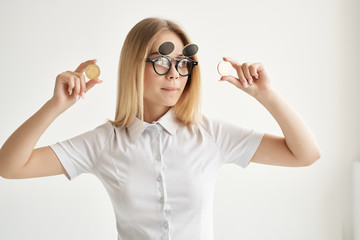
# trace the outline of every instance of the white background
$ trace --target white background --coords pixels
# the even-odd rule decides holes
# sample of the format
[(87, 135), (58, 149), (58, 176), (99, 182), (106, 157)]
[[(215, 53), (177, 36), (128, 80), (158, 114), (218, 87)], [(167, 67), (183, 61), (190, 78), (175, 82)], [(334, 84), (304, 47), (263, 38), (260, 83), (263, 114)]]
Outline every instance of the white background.
[[(322, 152), (322, 158), (311, 166), (303, 168), (291, 168), (252, 164), (246, 169), (230, 164), (220, 168), (215, 192), (214, 219), (216, 240), (262, 240), (266, 239), (287, 240), (325, 240), (354, 239), (352, 223), (352, 162), (360, 160), (358, 146), (359, 98), (356, 91), (360, 90), (358, 77), (359, 61), (359, 18), (359, 3), (354, 0), (270, 0), (172, 1), (159, 0), (127, 1), (112, 1), (72, 0), (52, 1), (0, 0), (0, 114), (0, 146), (4, 143), (11, 133), (42, 106), (52, 95), (55, 79), (58, 74), (67, 70), (75, 70), (80, 63), (89, 59), (97, 58), (102, 72), (100, 78), (105, 81), (91, 90), (86, 97), (59, 117), (48, 129), (39, 141), (37, 147), (53, 144), (92, 129), (114, 116), (116, 95), (117, 70), (121, 47), (128, 31), (141, 19), (152, 16), (169, 18), (179, 23), (189, 34), (193, 42), (199, 45), (199, 55), (203, 84), (203, 112), (208, 115), (229, 119), (246, 127), (274, 134), (281, 134), (281, 130), (268, 112), (255, 100), (227, 82), (218, 82), (219, 76), (216, 71), (216, 65), (222, 56), (231, 56), (242, 62), (263, 62), (274, 86), (297, 111), (310, 126), (320, 145)], [(115, 219), (110, 200), (100, 182), (93, 176), (84, 174), (72, 182), (61, 176), (19, 180), (8, 180), (0, 178), (0, 240), (116, 239)]]

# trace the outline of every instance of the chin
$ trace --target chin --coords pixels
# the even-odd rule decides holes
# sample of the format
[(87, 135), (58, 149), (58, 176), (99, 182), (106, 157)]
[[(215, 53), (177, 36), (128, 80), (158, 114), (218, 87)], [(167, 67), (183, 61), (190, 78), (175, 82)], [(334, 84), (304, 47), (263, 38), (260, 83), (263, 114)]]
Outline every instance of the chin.
[(170, 103), (163, 105), (167, 107), (172, 107), (176, 105), (176, 101), (175, 103)]
[(176, 105), (177, 101), (178, 103), (178, 98), (176, 99), (170, 99), (172, 100), (168, 99), (165, 101), (163, 101), (163, 106), (171, 107), (175, 105)]

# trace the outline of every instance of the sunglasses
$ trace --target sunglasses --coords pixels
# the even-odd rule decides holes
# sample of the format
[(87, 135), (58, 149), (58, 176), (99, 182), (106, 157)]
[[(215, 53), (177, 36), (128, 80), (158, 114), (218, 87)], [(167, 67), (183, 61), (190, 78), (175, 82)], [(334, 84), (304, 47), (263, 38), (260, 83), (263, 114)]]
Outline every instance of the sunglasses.
[(164, 55), (153, 58), (146, 58), (146, 62), (151, 62), (153, 66), (154, 71), (159, 75), (166, 75), (170, 70), (172, 66), (172, 62), (175, 62), (175, 68), (181, 77), (182, 76), (187, 76), (191, 74), (193, 67), (197, 65), (198, 63), (197, 61), (191, 60), (193, 59), (187, 57), (178, 59), (172, 58), (166, 56), (162, 56)]

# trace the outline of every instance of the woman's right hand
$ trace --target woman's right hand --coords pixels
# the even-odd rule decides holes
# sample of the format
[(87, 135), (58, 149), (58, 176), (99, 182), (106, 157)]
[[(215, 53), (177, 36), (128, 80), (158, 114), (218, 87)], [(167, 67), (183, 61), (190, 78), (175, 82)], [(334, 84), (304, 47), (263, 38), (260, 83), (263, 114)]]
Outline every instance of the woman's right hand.
[(53, 96), (44, 106), (25, 122), (11, 135), (0, 149), (0, 176), (13, 179), (34, 177), (49, 176), (66, 173), (64, 168), (53, 151), (48, 147), (34, 149), (34, 147), (44, 132), (56, 118), (60, 114), (75, 103), (80, 95), (85, 93), (97, 84), (103, 82), (98, 79), (92, 79), (86, 82), (83, 74), (86, 68), (90, 64), (95, 64), (97, 60), (90, 60), (80, 64), (78, 68), (73, 72), (69, 71), (59, 74), (56, 78), (56, 82)]
[(87, 82), (85, 80), (84, 72), (86, 68), (89, 64), (96, 64), (96, 59), (93, 60), (89, 60), (81, 63), (78, 67), (74, 72), (70, 71), (63, 72), (56, 77), (56, 80), (54, 92), (52, 99), (56, 104), (57, 106), (61, 107), (63, 111), (72, 106), (80, 97), (84, 96), (87, 91), (97, 84), (103, 82), (98, 79), (92, 79)]

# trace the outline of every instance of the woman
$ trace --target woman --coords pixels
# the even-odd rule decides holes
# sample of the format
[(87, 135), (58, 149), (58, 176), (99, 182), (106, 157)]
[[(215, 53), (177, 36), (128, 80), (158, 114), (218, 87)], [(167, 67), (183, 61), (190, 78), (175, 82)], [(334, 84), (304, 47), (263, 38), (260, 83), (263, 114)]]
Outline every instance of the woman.
[(283, 166), (307, 166), (320, 158), (320, 150), (310, 130), (297, 114), (279, 95), (271, 86), (263, 65), (259, 63), (241, 63), (229, 58), (224, 58), (237, 72), (237, 77), (222, 75), (221, 80), (229, 82), (258, 100), (273, 116), (283, 131), (284, 137), (279, 137), (245, 129), (230, 123), (211, 119), (201, 115), (200, 106), (200, 71), (196, 55), (184, 51), (191, 42), (183, 30), (172, 21), (154, 18), (149, 18), (141, 21), (129, 32), (123, 46), (120, 59), (117, 105), (115, 119), (79, 136), (50, 146), (34, 149), (35, 144), (46, 129), (59, 115), (75, 103), (77, 99), (101, 81), (97, 79), (92, 79), (86, 82), (83, 74), (86, 67), (97, 60), (90, 60), (83, 63), (73, 72), (69, 71), (57, 75), (53, 97), (36, 113), (13, 133), (1, 148), (0, 155), (0, 175), (6, 178), (28, 178), (64, 174), (71, 180), (82, 173), (92, 173), (100, 179), (109, 194), (113, 204), (117, 221), (118, 239), (213, 239), (213, 224), (212, 220), (213, 196), (217, 171), (223, 163), (235, 163), (245, 168), (251, 162)]

